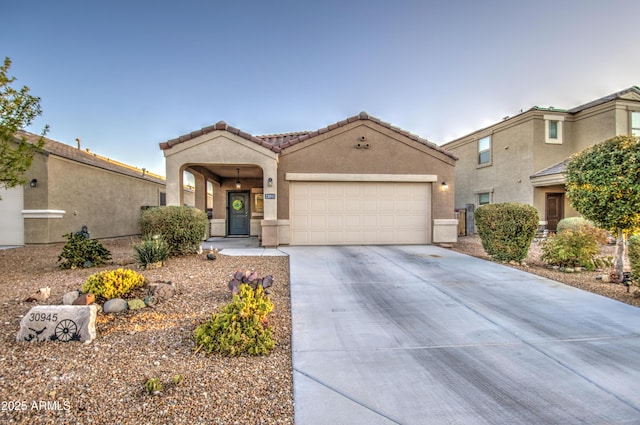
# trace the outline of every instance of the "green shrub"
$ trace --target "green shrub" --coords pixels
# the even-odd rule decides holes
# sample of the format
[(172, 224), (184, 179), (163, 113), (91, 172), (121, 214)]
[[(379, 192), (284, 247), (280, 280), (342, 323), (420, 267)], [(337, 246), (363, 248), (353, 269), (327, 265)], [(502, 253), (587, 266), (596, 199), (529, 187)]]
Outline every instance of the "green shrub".
[(564, 230), (546, 240), (542, 249), (543, 253), (541, 258), (546, 264), (564, 267), (584, 267), (588, 270), (595, 270), (595, 257), (599, 252), (599, 246), (595, 236), (591, 233), (581, 231), (580, 229), (565, 228)]
[(165, 206), (161, 207), (152, 208), (142, 211), (139, 222), (142, 234), (161, 235), (169, 248), (170, 255), (180, 255), (197, 252), (204, 235), (208, 227), (208, 220), (206, 212), (191, 207)]
[(573, 229), (578, 228), (586, 224), (591, 222), (587, 220), (582, 217), (568, 217), (560, 220), (557, 224), (556, 232), (560, 232), (569, 228)]
[(529, 205), (517, 203), (499, 203), (481, 206), (475, 212), (474, 216), (483, 247), (493, 260), (500, 261), (521, 261), (525, 259), (538, 227), (539, 220), (536, 208)]
[(104, 265), (107, 261), (111, 260), (111, 254), (98, 240), (90, 239), (87, 232), (79, 232), (62, 235), (68, 240), (63, 248), (62, 252), (58, 257), (59, 262), (66, 259), (58, 266), (63, 269), (87, 268)]
[(569, 217), (563, 219), (558, 222), (557, 227), (557, 233), (561, 232), (568, 229), (577, 230), (583, 233), (589, 233), (594, 235), (598, 243), (606, 243), (607, 237), (607, 233), (606, 231), (595, 226), (591, 221), (587, 220), (582, 217)]
[(631, 236), (628, 240), (628, 254), (631, 268), (633, 276), (636, 281), (640, 280), (640, 234)]
[(239, 293), (233, 296), (233, 300), (222, 309), (220, 313), (214, 315), (205, 323), (196, 328), (194, 334), (197, 348), (209, 353), (216, 352), (230, 356), (235, 356), (245, 353), (256, 355), (265, 355), (270, 353), (274, 346), (271, 328), (268, 324), (266, 316), (274, 307), (271, 301), (264, 293), (262, 286), (258, 286), (254, 291), (249, 285), (243, 284), (239, 286)]
[(134, 258), (139, 265), (146, 268), (148, 265), (165, 261), (169, 256), (169, 247), (162, 236), (159, 235), (155, 236), (146, 235), (140, 243), (134, 245)]
[(558, 232), (556, 236), (552, 237), (545, 242), (541, 259), (549, 265), (555, 265), (563, 267), (584, 267), (588, 270), (593, 270), (604, 266), (605, 260), (596, 258), (600, 250), (600, 244), (606, 243), (607, 235), (606, 231), (595, 226), (589, 221), (579, 217), (574, 217), (561, 220), (558, 224)]
[(82, 293), (93, 293), (97, 297), (101, 297), (108, 300), (125, 296), (133, 290), (144, 286), (145, 282), (144, 276), (132, 270), (120, 268), (116, 270), (109, 270), (91, 274), (82, 286)]

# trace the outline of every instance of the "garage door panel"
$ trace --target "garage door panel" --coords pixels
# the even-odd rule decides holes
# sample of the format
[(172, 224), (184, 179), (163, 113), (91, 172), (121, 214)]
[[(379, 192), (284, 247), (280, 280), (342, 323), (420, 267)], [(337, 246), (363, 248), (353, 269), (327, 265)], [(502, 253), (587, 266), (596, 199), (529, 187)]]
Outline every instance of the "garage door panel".
[(341, 244), (416, 244), (429, 243), (430, 209), (431, 185), (426, 183), (368, 182), (292, 182), (290, 189), (291, 198), (290, 205), (291, 243), (302, 245)]

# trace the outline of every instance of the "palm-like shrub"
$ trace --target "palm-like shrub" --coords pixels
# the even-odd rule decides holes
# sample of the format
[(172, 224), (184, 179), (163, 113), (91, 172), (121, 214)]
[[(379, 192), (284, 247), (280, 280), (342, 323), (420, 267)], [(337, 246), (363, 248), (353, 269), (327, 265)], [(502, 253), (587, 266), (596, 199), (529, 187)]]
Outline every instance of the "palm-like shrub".
[(134, 258), (139, 265), (145, 268), (152, 264), (163, 263), (168, 258), (170, 253), (168, 244), (167, 244), (162, 236), (158, 235), (152, 236), (146, 235), (140, 243), (134, 245)]

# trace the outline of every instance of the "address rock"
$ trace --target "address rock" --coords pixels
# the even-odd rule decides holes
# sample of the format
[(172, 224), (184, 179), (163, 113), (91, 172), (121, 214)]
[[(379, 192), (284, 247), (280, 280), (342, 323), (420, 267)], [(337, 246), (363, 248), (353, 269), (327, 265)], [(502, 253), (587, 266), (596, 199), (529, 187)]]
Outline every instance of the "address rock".
[(43, 305), (31, 308), (27, 314), (22, 318), (19, 331), (16, 338), (17, 342), (26, 341), (54, 341), (67, 342), (72, 341), (89, 342), (96, 338), (95, 322), (98, 308), (94, 305), (85, 306), (67, 305)]

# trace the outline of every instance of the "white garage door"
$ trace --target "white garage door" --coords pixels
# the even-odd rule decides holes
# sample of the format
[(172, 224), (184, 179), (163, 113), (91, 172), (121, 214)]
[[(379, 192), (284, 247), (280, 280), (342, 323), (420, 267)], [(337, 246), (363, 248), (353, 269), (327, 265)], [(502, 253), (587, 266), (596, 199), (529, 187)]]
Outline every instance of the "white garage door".
[(292, 182), (290, 186), (290, 217), (291, 245), (405, 244), (424, 244), (430, 242), (430, 212), (431, 186), (427, 183), (369, 182)]
[(22, 185), (11, 189), (0, 188), (0, 219), (0, 245), (24, 245), (24, 222), (22, 214), (23, 204), (23, 199), (24, 195)]

